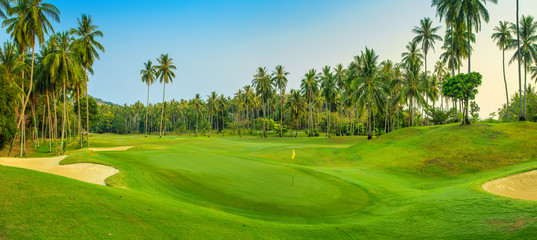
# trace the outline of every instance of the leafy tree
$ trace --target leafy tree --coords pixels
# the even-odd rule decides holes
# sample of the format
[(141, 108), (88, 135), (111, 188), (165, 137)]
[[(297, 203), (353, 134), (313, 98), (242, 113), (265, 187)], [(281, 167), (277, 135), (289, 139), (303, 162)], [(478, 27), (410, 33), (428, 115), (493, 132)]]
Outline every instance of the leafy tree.
[(16, 129), (17, 128), (15, 122), (16, 122), (15, 109), (17, 98), (17, 93), (16, 89), (8, 80), (4, 75), (0, 75), (0, 139), (0, 151), (7, 145), (9, 141), (15, 137)]
[(442, 91), (444, 95), (461, 100), (464, 104), (464, 114), (462, 124), (470, 125), (469, 116), (469, 101), (474, 99), (478, 92), (477, 88), (481, 85), (482, 81), (482, 75), (477, 72), (473, 72), (469, 74), (460, 74), (454, 77), (449, 78), (444, 82)]
[[(80, 101), (74, 104), (74, 111), (75, 113), (79, 113), (78, 111), (79, 107), (77, 106), (80, 106), (80, 114), (84, 116), (86, 114), (90, 116), (89, 121), (89, 123), (85, 122), (88, 120), (86, 118), (82, 118), (81, 121), (82, 121), (82, 125), (88, 125), (91, 129), (100, 119), (101, 114), (99, 112), (99, 107), (96, 102), (94, 98), (90, 96), (87, 100), (85, 96), (81, 96)], [(87, 112), (86, 107), (86, 102), (89, 103), (89, 112)]]

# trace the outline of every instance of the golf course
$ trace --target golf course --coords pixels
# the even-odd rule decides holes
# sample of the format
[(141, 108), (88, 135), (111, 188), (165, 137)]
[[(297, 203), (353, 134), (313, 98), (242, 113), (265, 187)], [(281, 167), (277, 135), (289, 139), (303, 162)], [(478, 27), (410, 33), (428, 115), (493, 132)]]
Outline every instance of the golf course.
[[(67, 156), (60, 164), (90, 163), (110, 166), (120, 171), (105, 180), (107, 187), (42, 172), (0, 165), (0, 193), (0, 237), (7, 239), (173, 239), (175, 235), (185, 239), (374, 239), (382, 238), (530, 239), (537, 230), (537, 202), (501, 196), (484, 191), (482, 185), (492, 180), (537, 169), (537, 123), (522, 122), (505, 124), (479, 124), (468, 126), (455, 125), (408, 128), (368, 141), (366, 137), (318, 138), (269, 138), (226, 136), (199, 137), (185, 136), (156, 136), (103, 134), (91, 136), (93, 146), (104, 151), (76, 150), (76, 141), (67, 147)], [(30, 158), (52, 157), (44, 148), (28, 154)], [(105, 151), (107, 147), (133, 146), (122, 151)], [(293, 162), (291, 156), (293, 149), (296, 154)]]

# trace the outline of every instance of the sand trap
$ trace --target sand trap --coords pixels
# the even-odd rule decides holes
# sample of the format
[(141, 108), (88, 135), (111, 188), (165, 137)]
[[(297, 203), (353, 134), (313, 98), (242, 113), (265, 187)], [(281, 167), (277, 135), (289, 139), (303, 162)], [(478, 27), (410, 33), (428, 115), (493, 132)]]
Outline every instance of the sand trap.
[(133, 146), (122, 146), (124, 147), (119, 147), (103, 148), (89, 148), (90, 151), (100, 152), (109, 151), (125, 151), (131, 148), (133, 148)]
[(537, 170), (522, 173), (499, 179), (494, 180), (483, 184), (482, 186), (484, 190), (495, 194), (513, 198), (528, 200), (532, 200), (537, 201)]
[(112, 167), (98, 164), (88, 163), (80, 163), (64, 165), (59, 165), (59, 162), (67, 157), (67, 155), (63, 156), (48, 158), (0, 158), (0, 165), (29, 169), (54, 174), (94, 184), (105, 185), (105, 179), (119, 172), (120, 171)]

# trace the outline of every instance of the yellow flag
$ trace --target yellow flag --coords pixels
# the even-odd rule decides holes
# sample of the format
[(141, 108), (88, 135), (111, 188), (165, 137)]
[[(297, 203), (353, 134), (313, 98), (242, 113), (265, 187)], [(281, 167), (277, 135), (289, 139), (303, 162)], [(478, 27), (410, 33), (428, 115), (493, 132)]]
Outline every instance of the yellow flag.
[(293, 148), (292, 157), (293, 161), (294, 160), (295, 154), (295, 150)]

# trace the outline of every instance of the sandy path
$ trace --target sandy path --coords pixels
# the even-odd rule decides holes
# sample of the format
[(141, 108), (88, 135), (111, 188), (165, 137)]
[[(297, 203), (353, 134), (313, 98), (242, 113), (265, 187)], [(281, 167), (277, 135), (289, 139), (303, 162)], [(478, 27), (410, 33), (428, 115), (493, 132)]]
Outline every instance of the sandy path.
[(133, 148), (133, 146), (124, 146), (122, 147), (118, 147), (102, 148), (89, 148), (90, 151), (100, 152), (109, 151), (125, 151), (131, 148)]
[(532, 200), (537, 201), (537, 170), (533, 170), (535, 171), (531, 171), (510, 176), (503, 178), (494, 180), (483, 184), (482, 186), (485, 191), (496, 194), (508, 197), (527, 200)]
[(105, 179), (119, 172), (120, 171), (112, 167), (98, 164), (88, 163), (80, 163), (64, 165), (59, 165), (59, 162), (67, 157), (67, 155), (63, 156), (48, 158), (0, 158), (0, 165), (29, 169), (54, 174), (63, 176), (82, 181), (101, 185), (105, 185)]

